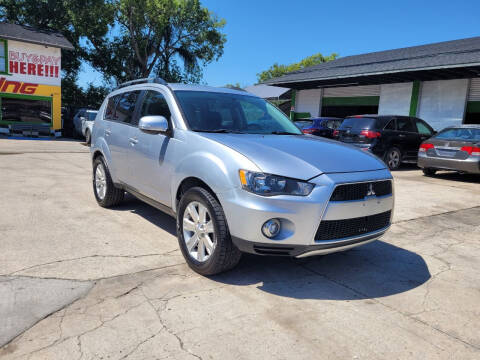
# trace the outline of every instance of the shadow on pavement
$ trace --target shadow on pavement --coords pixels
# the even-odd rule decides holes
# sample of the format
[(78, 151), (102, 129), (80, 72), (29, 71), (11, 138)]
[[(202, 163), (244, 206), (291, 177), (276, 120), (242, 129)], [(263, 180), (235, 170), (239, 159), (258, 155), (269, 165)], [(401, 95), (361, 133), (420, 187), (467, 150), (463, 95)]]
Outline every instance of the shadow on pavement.
[(446, 172), (439, 172), (437, 173), (433, 176), (430, 178), (436, 179), (434, 178), (440, 179), (463, 182), (472, 183), (479, 183), (480, 185), (480, 174), (461, 174), (457, 172), (448, 172), (444, 171)]
[(258, 289), (275, 295), (299, 299), (352, 300), (384, 297), (408, 291), (422, 285), (431, 277), (426, 264), (422, 257), (417, 254), (381, 241), (377, 241), (346, 252), (301, 259), (244, 255), (239, 265), (230, 272), (212, 277), (212, 280), (227, 284), (244, 286), (261, 283)]
[[(257, 289), (280, 296), (301, 299), (348, 300), (376, 298), (388, 296), (408, 291), (420, 286), (430, 278), (430, 274), (426, 264), (422, 257), (415, 253), (382, 241), (375, 242), (344, 252), (301, 259), (281, 257), (268, 257), (244, 254), (237, 267), (226, 273), (210, 277), (214, 281), (226, 284), (244, 286), (259, 284)], [(128, 194), (120, 206), (114, 208), (115, 211), (129, 211), (141, 216), (155, 225), (175, 236), (176, 232), (175, 219)]]
[(127, 193), (123, 202), (118, 206), (111, 208), (111, 210), (118, 211), (128, 211), (135, 214), (139, 215), (153, 224), (161, 228), (166, 231), (172, 235), (176, 236), (176, 222), (174, 218), (151, 206), (139, 200), (133, 196)]

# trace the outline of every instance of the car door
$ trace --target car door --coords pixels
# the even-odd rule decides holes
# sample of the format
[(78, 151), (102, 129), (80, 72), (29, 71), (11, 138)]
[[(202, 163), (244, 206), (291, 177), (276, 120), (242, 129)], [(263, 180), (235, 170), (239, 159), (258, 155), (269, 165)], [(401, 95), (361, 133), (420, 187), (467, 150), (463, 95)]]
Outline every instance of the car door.
[(104, 137), (108, 145), (110, 152), (110, 171), (114, 173), (114, 176), (117, 181), (128, 184), (129, 176), (129, 171), (127, 163), (127, 150), (129, 147), (129, 139), (132, 128), (132, 121), (135, 108), (140, 91), (132, 91), (120, 94), (113, 97), (109, 100), (105, 114), (105, 120)]
[(398, 116), (396, 119), (399, 143), (402, 148), (404, 160), (409, 160), (413, 158), (416, 158), (419, 146), (419, 140), (420, 138), (415, 126), (414, 121), (410, 117), (402, 116)]
[(129, 143), (128, 160), (130, 171), (130, 185), (137, 191), (150, 198), (167, 206), (171, 207), (170, 186), (170, 181), (173, 167), (171, 162), (168, 161), (168, 155), (172, 153), (172, 142), (174, 141), (168, 134), (150, 133), (144, 132), (138, 128), (138, 121), (142, 116), (159, 115), (164, 116), (169, 122), (169, 128), (172, 129), (171, 114), (169, 106), (164, 96), (160, 91), (152, 90), (146, 90), (142, 97), (137, 114), (135, 125), (130, 133)]

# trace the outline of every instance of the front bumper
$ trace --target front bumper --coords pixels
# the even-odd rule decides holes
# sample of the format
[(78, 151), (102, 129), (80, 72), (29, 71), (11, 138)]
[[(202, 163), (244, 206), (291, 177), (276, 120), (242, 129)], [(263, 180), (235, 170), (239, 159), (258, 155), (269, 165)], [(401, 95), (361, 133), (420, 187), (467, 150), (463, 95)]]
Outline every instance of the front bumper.
[[(394, 196), (372, 197), (357, 201), (329, 202), (330, 198), (336, 186), (340, 184), (383, 180), (392, 179), (390, 172), (385, 170), (350, 173), (324, 174), (309, 181), (316, 185), (310, 195), (305, 197), (295, 196), (281, 196), (265, 197), (256, 195), (237, 188), (219, 195), (229, 226), (233, 241), (242, 251), (266, 255), (284, 255), (304, 257), (308, 254), (328, 253), (361, 245), (379, 238), (388, 229), (389, 225), (382, 229), (359, 236), (329, 240), (316, 240), (315, 236), (322, 220), (342, 220), (368, 216), (391, 211), (393, 215)], [(275, 217), (281, 221), (282, 229), (276, 237), (271, 239), (263, 235), (261, 228), (264, 222)]]
[(428, 156), (422, 153), (419, 153), (418, 158), (418, 166), (422, 168), (429, 168), (443, 170), (451, 170), (456, 171), (476, 174), (480, 174), (480, 158), (471, 156), (465, 160), (452, 158), (448, 158), (434, 157)]

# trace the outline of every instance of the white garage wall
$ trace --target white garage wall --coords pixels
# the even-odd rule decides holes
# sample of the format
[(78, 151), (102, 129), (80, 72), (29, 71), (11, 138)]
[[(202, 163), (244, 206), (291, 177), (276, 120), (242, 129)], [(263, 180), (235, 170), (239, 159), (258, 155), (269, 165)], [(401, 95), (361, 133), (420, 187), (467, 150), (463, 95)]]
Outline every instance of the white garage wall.
[(380, 98), (378, 114), (382, 115), (402, 115), (409, 116), (411, 98), (413, 83), (395, 83), (393, 84), (382, 84), (380, 91)]
[(314, 117), (318, 117), (319, 115), (321, 104), (321, 89), (312, 89), (308, 90), (303, 90), (297, 91), (296, 95), (295, 104), (295, 112), (308, 112)]
[(417, 110), (417, 116), (428, 122), (434, 129), (439, 130), (449, 126), (462, 124), (465, 112), (469, 79), (456, 79), (452, 80), (429, 81), (421, 83), (419, 106)]

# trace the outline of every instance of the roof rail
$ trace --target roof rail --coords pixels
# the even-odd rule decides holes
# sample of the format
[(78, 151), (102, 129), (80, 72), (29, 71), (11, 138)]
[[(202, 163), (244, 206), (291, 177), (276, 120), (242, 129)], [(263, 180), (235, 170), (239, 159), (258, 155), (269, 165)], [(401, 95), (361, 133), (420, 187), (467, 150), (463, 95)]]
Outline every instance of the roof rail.
[(136, 84), (149, 83), (155, 83), (165, 85), (167, 86), (169, 84), (163, 79), (158, 77), (156, 78), (145, 78), (128, 81), (120, 84), (115, 88), (118, 89), (128, 86)]

